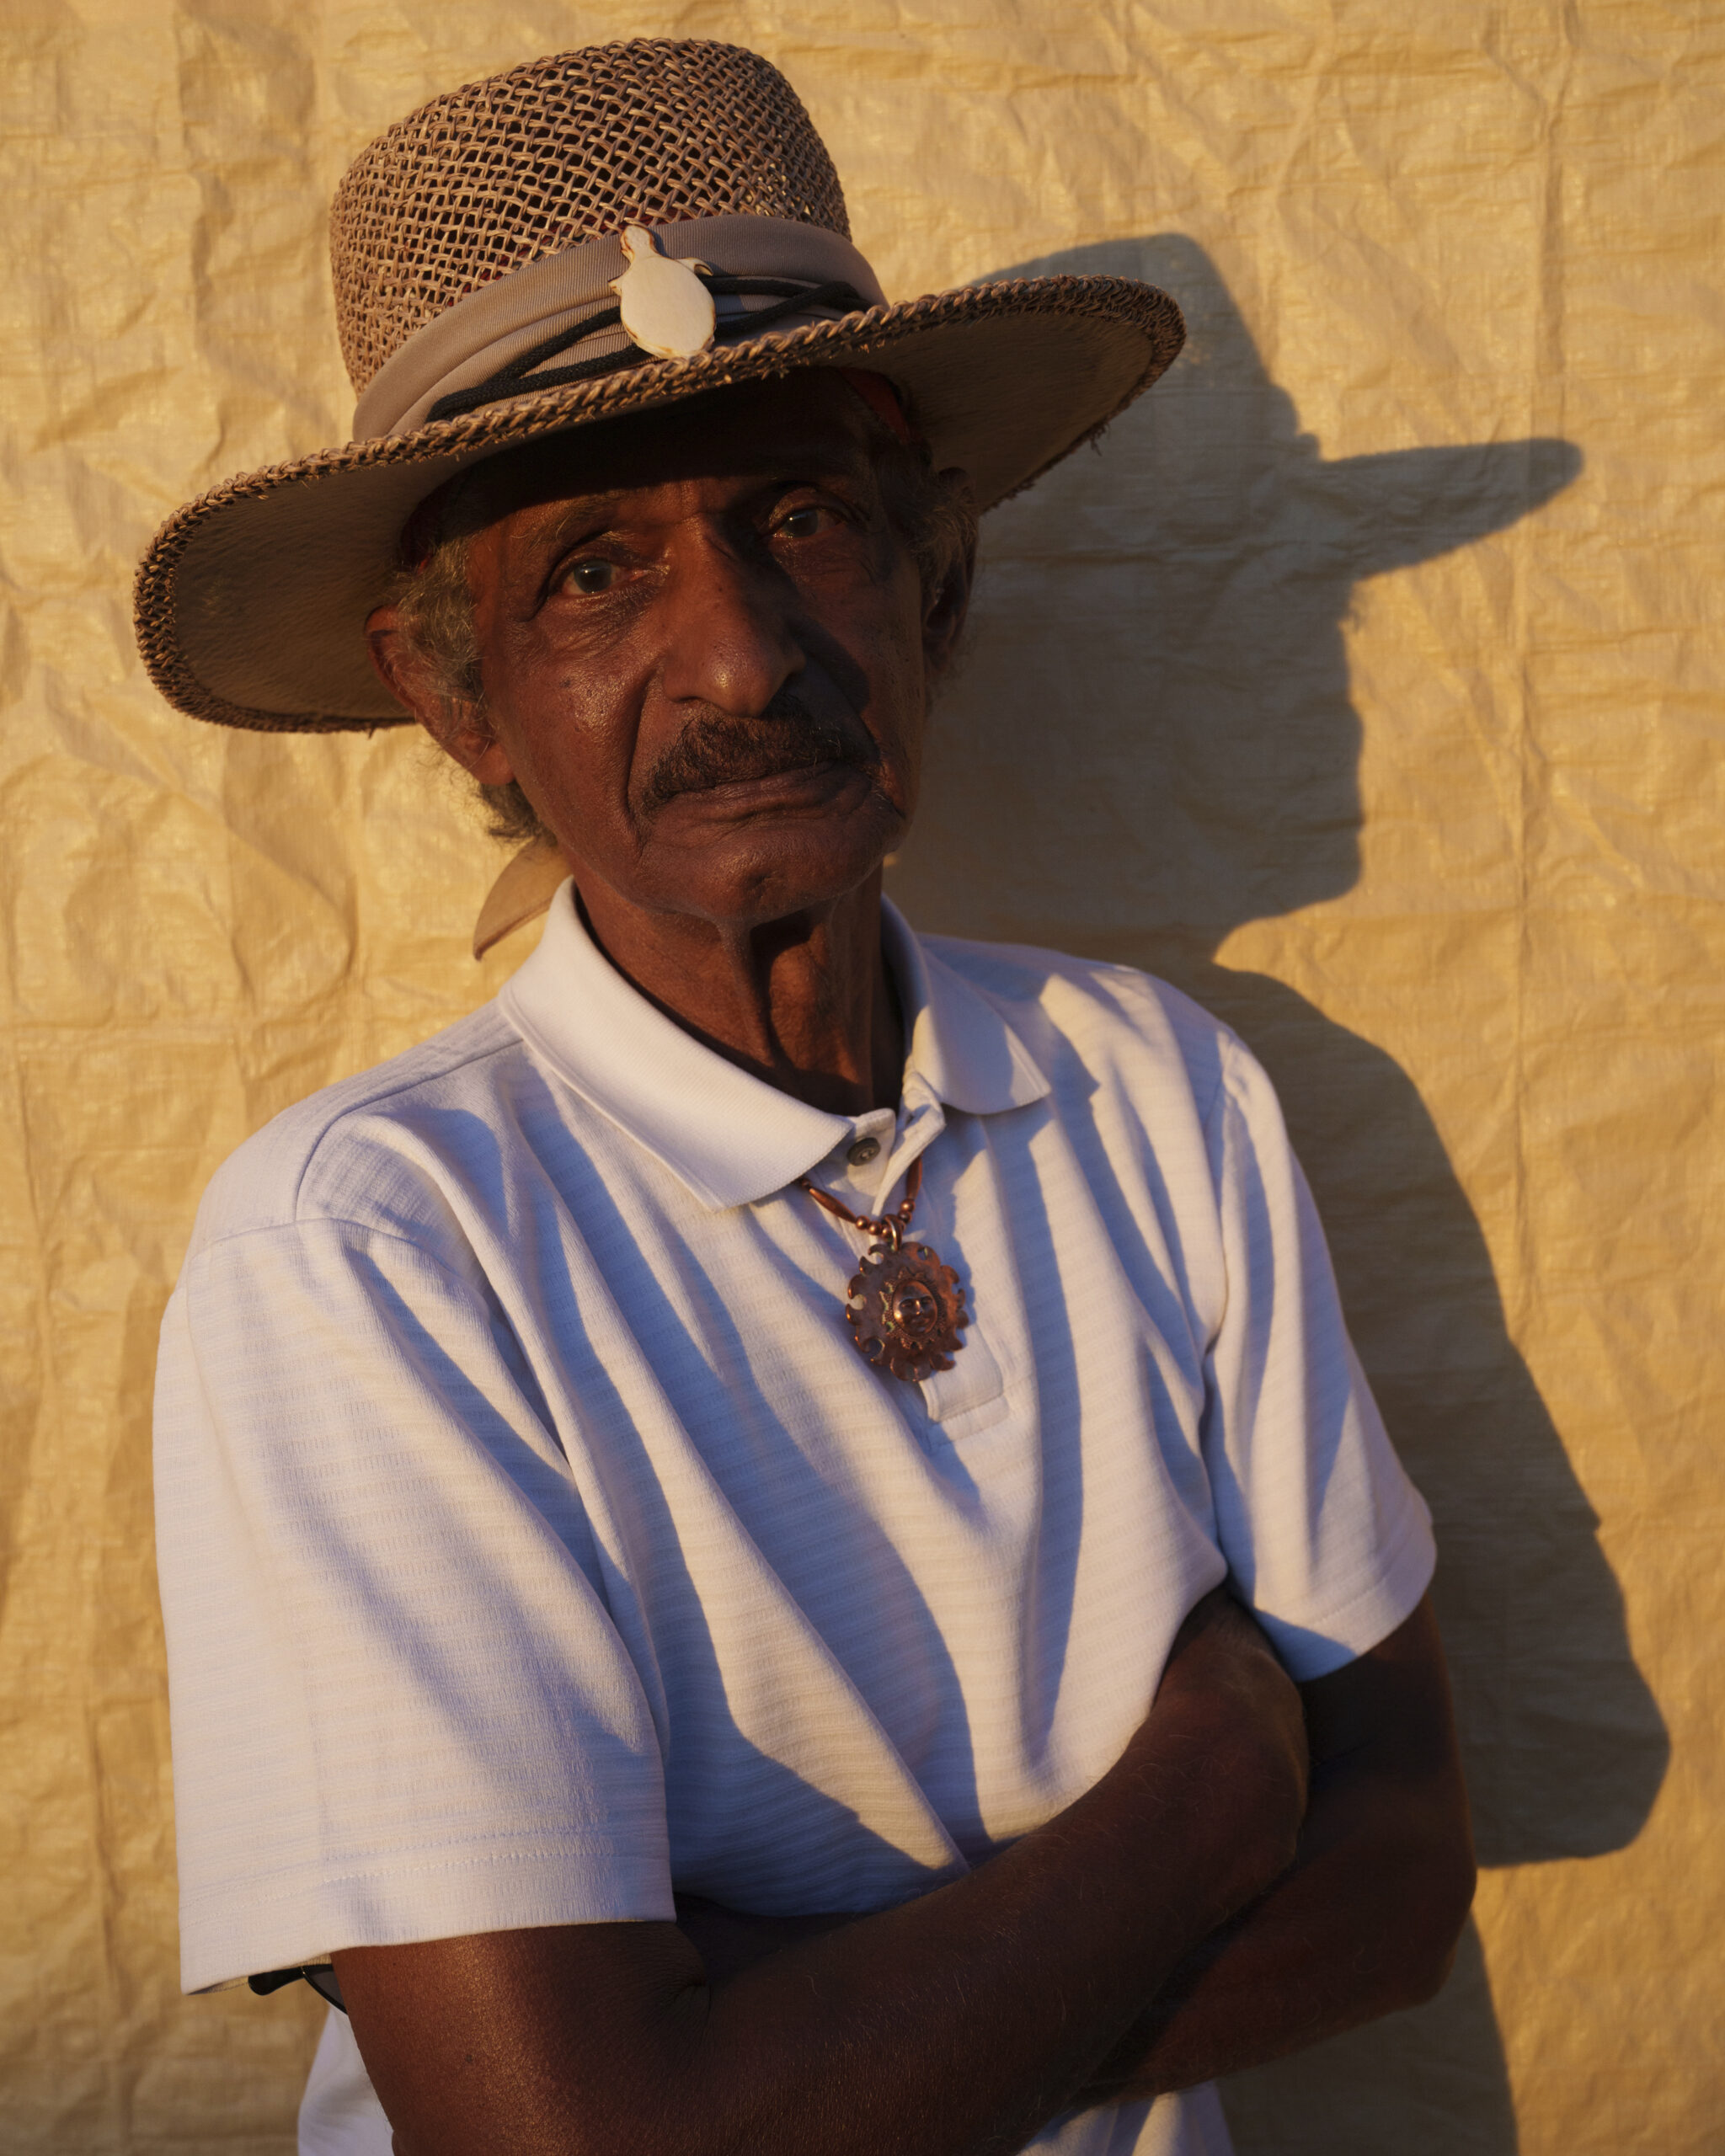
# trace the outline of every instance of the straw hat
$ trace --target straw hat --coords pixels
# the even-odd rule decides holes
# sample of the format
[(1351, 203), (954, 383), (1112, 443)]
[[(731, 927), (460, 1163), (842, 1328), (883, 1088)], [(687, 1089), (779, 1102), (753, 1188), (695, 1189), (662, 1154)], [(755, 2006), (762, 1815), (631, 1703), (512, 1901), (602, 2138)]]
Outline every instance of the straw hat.
[(181, 711), (220, 723), (270, 730), (372, 728), (405, 719), (371, 671), (362, 625), (402, 565), (401, 532), (417, 504), (467, 466), (521, 442), (803, 366), (867, 371), (891, 382), (939, 468), (965, 467), (984, 509), (1021, 488), (1094, 434), (1155, 381), (1178, 353), (1184, 334), (1178, 308), (1162, 291), (1126, 278), (1064, 275), (979, 285), (891, 305), (851, 237), (843, 197), (828, 154), (790, 85), (765, 59), (733, 45), (705, 41), (635, 40), (543, 58), (436, 99), (384, 133), (349, 168), (331, 209), (331, 249), (339, 334), (358, 401), (350, 444), (228, 481), (179, 510), (159, 531), (141, 566), (135, 597), (138, 643), (152, 680)]

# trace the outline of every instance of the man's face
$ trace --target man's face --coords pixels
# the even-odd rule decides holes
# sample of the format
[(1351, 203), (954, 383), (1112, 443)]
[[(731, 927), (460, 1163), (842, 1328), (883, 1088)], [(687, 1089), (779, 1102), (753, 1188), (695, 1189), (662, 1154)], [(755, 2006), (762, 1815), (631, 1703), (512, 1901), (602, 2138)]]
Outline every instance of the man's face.
[(523, 451), (486, 471), (469, 561), (489, 741), (477, 732), (444, 742), (487, 785), (517, 779), (572, 864), (590, 905), (611, 894), (633, 905), (744, 926), (823, 906), (865, 882), (905, 830), (916, 803), (927, 696), (961, 625), (967, 571), (929, 600), (905, 542), (889, 520), (875, 467), (875, 424), (859, 398), (835, 374), (806, 372)]

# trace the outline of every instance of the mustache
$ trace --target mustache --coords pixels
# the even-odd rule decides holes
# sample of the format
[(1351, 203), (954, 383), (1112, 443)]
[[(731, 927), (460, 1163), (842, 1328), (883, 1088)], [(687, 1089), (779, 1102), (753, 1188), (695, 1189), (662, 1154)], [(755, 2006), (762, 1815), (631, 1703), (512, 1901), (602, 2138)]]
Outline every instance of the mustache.
[(756, 718), (744, 718), (716, 712), (688, 721), (676, 740), (655, 760), (637, 795), (638, 813), (650, 817), (679, 795), (836, 763), (872, 771), (879, 760), (875, 745), (862, 728), (815, 713), (795, 691), (782, 688)]

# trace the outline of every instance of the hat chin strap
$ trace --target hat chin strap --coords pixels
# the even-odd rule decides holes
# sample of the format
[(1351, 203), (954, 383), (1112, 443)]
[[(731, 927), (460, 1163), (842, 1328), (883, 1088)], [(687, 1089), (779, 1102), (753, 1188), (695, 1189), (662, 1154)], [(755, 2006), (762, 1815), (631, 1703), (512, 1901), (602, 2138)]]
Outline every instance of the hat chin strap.
[[(433, 318), (405, 342), (367, 385), (355, 414), (355, 441), (407, 435), (428, 424), (540, 390), (649, 363), (623, 328), (613, 284), (628, 267), (620, 235), (607, 235), (541, 259), (479, 287)], [(885, 305), (884, 296), (867, 260), (846, 241), (826, 228), (779, 219), (734, 216), (682, 221), (654, 228), (654, 237), (666, 257), (702, 264), (695, 272), (714, 297), (716, 342), (721, 344)]]
[(913, 429), (905, 414), (898, 389), (886, 376), (873, 371), (848, 369), (840, 370), (843, 380), (905, 447), (927, 447), (922, 436)]

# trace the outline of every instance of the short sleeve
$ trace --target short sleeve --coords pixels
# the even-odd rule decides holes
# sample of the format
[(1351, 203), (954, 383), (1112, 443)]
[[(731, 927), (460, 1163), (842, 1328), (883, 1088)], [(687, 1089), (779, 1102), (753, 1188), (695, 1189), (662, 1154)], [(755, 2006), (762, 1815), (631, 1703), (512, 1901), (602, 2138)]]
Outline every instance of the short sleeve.
[(218, 1239), (189, 1263), (165, 1318), (157, 1400), (157, 1526), (168, 1647), (185, 1988), (200, 1989), (350, 1947), (569, 1922), (671, 1915), (660, 1742), (640, 1680), (606, 1614), (579, 1500), (511, 1339), (483, 1289), (406, 1239), (322, 1219)]
[(1384, 1638), (1412, 1612), (1433, 1575), (1434, 1551), (1428, 1510), (1397, 1459), (1347, 1333), (1323, 1233), (1267, 1076), (1236, 1041), (1229, 1043), (1209, 1131), (1227, 1283), (1225, 1311), (1209, 1358), (1204, 1438), (1219, 1540), (1235, 1580), (1297, 1681), (1307, 1681), (1340, 1667)]

